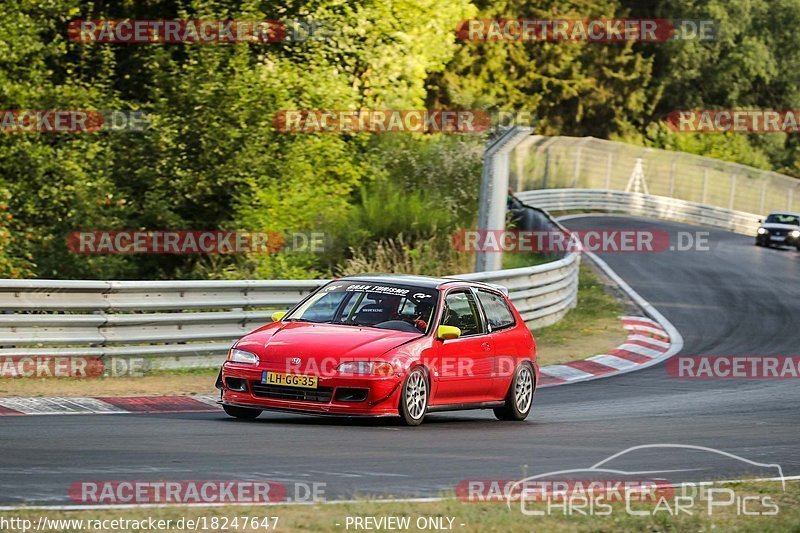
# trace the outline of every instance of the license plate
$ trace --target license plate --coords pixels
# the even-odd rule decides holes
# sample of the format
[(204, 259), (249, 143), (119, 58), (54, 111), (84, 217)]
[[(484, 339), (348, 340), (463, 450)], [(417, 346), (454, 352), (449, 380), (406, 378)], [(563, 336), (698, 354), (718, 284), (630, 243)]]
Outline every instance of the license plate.
[(774, 241), (778, 241), (780, 242), (785, 241), (785, 237), (781, 236), (771, 236), (771, 240)]
[(288, 386), (302, 388), (316, 389), (318, 386), (318, 376), (303, 375), (297, 374), (291, 374), (267, 371), (263, 371), (261, 380), (262, 384), (266, 384)]

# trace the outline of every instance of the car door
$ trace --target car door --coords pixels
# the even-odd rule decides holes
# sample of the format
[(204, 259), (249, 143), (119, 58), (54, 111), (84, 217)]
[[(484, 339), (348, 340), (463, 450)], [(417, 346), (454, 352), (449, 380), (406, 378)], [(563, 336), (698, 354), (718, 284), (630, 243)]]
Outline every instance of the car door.
[(475, 289), (475, 295), (485, 316), (487, 335), (493, 346), (493, 355), (492, 364), (493, 382), (490, 388), (490, 396), (494, 399), (499, 399), (504, 397), (510, 385), (516, 367), (520, 360), (517, 337), (514, 333), (516, 320), (504, 297), (498, 293), (483, 289)]
[(437, 339), (438, 349), (434, 365), (434, 378), (438, 381), (436, 395), (431, 405), (455, 404), (487, 401), (493, 381), (491, 364), (493, 352), (491, 341), (486, 334), (485, 327), (475, 298), (469, 289), (454, 289), (446, 294), (439, 324), (458, 327), (463, 332), (459, 338), (444, 341)]

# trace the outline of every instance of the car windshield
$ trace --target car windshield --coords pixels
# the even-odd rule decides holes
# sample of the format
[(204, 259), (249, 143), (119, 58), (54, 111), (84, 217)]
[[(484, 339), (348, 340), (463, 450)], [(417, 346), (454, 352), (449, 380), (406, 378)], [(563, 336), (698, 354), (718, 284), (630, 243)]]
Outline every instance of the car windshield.
[(798, 216), (789, 214), (779, 214), (773, 213), (768, 216), (765, 223), (771, 223), (793, 225), (800, 225), (800, 219)]
[(394, 284), (359, 282), (335, 281), (321, 289), (286, 317), (285, 321), (295, 321), (373, 327), (422, 334), (429, 332), (438, 297), (438, 291), (434, 289)]

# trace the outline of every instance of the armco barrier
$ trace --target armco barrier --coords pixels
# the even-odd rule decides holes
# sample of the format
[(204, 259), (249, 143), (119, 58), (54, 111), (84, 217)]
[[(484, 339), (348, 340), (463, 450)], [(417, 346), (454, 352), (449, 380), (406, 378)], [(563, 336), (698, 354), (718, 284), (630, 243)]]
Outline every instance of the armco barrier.
[[(156, 367), (192, 366), (221, 360), (235, 339), (268, 322), (273, 311), (290, 307), (327, 280), (235, 281), (69, 281), (47, 280), (0, 280), (0, 356), (31, 355), (98, 356), (106, 357), (158, 356)], [(463, 275), (459, 278), (502, 285), (508, 288), (510, 297), (530, 327), (540, 327), (557, 322), (576, 302), (580, 257), (575, 253), (553, 262), (531, 267)]]
[(517, 193), (517, 197), (525, 203), (548, 211), (593, 210), (616, 212), (662, 219), (681, 221), (724, 229), (742, 234), (755, 236), (761, 215), (700, 204), (668, 197), (632, 192), (586, 189), (544, 189)]
[(578, 277), (580, 254), (572, 253), (557, 261), (537, 266), (506, 270), (485, 272), (456, 276), (460, 279), (484, 282), (508, 287), (510, 298), (530, 328), (546, 327), (560, 320), (577, 303)]
[(0, 355), (178, 356), (182, 357), (224, 354), (234, 339), (269, 321), (270, 309), (286, 309), (324, 282), (316, 280), (264, 281), (70, 281), (48, 280), (1, 280), (0, 288)]

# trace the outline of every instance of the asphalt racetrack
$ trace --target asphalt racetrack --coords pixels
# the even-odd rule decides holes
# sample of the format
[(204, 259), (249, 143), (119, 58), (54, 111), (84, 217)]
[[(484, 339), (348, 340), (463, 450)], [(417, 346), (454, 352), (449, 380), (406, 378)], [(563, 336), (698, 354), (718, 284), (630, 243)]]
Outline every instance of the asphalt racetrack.
[[(565, 469), (586, 468), (630, 447), (648, 444), (679, 444), (713, 448), (759, 463), (779, 464), (785, 476), (800, 475), (800, 388), (798, 380), (675, 379), (668, 375), (663, 363), (643, 370), (611, 378), (539, 390), (531, 417), (524, 423), (498, 422), (489, 411), (432, 414), (419, 428), (406, 428), (391, 420), (351, 421), (265, 413), (255, 422), (230, 419), (223, 412), (149, 415), (9, 416), (0, 418), (0, 504), (69, 504), (68, 487), (74, 482), (88, 480), (276, 480), (285, 484), (323, 482), (329, 500), (359, 496), (434, 497), (468, 479), (513, 479)], [(631, 286), (672, 322), (684, 338), (684, 355), (800, 355), (800, 252), (755, 247), (750, 237), (686, 225), (615, 216), (593, 216), (566, 221), (570, 229), (661, 229), (675, 236), (678, 231), (709, 231), (709, 251), (599, 254)], [(712, 452), (679, 448), (636, 449), (613, 460), (615, 468), (676, 480), (727, 479), (745, 475), (777, 475), (774, 471)]]

